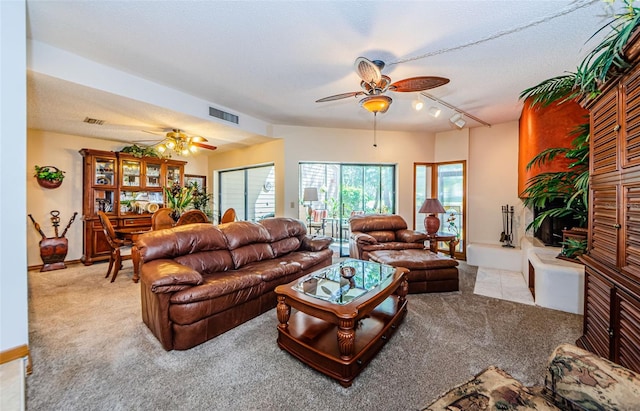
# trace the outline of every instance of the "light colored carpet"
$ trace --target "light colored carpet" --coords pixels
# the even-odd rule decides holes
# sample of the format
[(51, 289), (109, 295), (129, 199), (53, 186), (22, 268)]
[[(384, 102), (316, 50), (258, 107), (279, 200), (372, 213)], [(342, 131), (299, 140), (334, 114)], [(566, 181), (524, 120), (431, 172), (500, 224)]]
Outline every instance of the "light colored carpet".
[(306, 366), (278, 347), (275, 310), (270, 311), (212, 340), (186, 351), (165, 351), (141, 320), (140, 285), (131, 282), (131, 262), (127, 260), (115, 283), (105, 280), (106, 264), (98, 264), (88, 267), (77, 265), (58, 271), (29, 273), (30, 329), (30, 347), (33, 363), (33, 374), (27, 378), (27, 408), (31, 410), (337, 410), (345, 409), (390, 410), (420, 409), (444, 392), (491, 365), (498, 365), (527, 385), (542, 383), (545, 363), (553, 348), (561, 342), (574, 342), (581, 334), (582, 316), (480, 296), (473, 294), (476, 268), (460, 263), (461, 293), (408, 295), (409, 311), (406, 319), (392, 338), (348, 389)]

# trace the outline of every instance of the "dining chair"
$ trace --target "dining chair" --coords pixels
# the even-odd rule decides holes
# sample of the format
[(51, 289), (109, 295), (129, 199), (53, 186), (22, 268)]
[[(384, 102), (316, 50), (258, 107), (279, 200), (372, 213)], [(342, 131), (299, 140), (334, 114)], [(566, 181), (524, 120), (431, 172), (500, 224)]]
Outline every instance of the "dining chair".
[(102, 211), (98, 211), (98, 215), (103, 229), (104, 234), (111, 249), (110, 253), (109, 266), (105, 278), (108, 278), (113, 268), (113, 274), (111, 278), (111, 282), (114, 282), (122, 265), (121, 248), (131, 246), (132, 242), (118, 238), (114, 229), (107, 215)]
[(173, 209), (170, 208), (160, 208), (152, 214), (151, 223), (151, 230), (158, 230), (167, 228), (171, 228), (175, 225), (175, 221), (173, 219), (170, 215)]
[(236, 215), (235, 209), (231, 208), (228, 208), (224, 213), (220, 221), (220, 224), (232, 222), (236, 221), (237, 216)]
[(194, 209), (186, 211), (182, 214), (178, 220), (175, 225), (178, 226), (187, 224), (200, 223), (205, 223), (209, 222), (208, 218), (205, 213), (200, 210)]

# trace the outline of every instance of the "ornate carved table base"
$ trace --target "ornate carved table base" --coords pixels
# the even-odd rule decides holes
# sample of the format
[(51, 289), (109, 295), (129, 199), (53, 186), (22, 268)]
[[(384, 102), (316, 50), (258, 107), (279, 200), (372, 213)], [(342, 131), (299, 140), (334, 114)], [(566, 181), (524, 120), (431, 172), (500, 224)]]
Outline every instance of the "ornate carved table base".
[(330, 377), (335, 378), (343, 387), (349, 387), (354, 379), (380, 350), (395, 332), (407, 313), (407, 298), (408, 286), (403, 269), (399, 269), (395, 280), (387, 287), (377, 291), (369, 298), (364, 298), (361, 305), (354, 304), (351, 311), (343, 305), (339, 315), (331, 311), (330, 303), (325, 304), (304, 298), (303, 294), (297, 295), (291, 284), (277, 287), (278, 301), (277, 307), (278, 329), (278, 345), (306, 364)]

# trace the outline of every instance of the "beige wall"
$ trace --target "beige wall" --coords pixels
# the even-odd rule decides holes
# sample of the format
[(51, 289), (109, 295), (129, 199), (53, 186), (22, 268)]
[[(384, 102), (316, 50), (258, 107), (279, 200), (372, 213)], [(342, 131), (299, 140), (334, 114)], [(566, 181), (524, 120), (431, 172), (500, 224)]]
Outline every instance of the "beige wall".
[[(409, 222), (413, 221), (413, 163), (420, 162), (467, 160), (468, 193), (467, 212), (467, 243), (498, 243), (502, 227), (501, 205), (515, 205), (516, 213), (514, 227), (518, 239), (523, 231), (523, 206), (517, 195), (518, 122), (510, 122), (493, 126), (450, 131), (435, 135), (400, 132), (378, 132), (377, 138), (378, 148), (373, 148), (373, 131), (286, 126), (274, 126), (274, 136), (279, 137), (270, 142), (242, 149), (198, 155), (187, 159), (186, 174), (207, 175), (208, 191), (216, 194), (217, 171), (274, 162), (276, 171), (276, 215), (298, 218), (299, 213), (298, 186), (298, 162), (303, 161), (319, 161), (357, 163), (381, 163), (397, 165), (397, 212)], [(82, 158), (78, 152), (82, 148), (117, 150), (122, 149), (122, 144), (104, 140), (29, 130), (27, 144), (27, 210), (40, 224), (47, 235), (53, 235), (49, 211), (56, 209), (61, 212), (61, 225), (65, 225), (75, 210), (80, 214), (67, 233), (69, 244), (68, 260), (78, 260), (82, 255)], [(62, 187), (48, 191), (38, 186), (31, 174), (35, 164), (56, 166), (66, 171), (66, 177)], [(41, 238), (27, 218), (27, 254), (29, 267), (41, 264), (38, 243)]]
[(518, 135), (518, 121), (471, 129), (469, 141), (468, 182), (468, 243), (501, 244), (499, 240), (503, 225), (502, 220), (501, 205), (514, 205), (514, 236), (517, 241), (524, 232), (523, 223), (524, 209), (521, 200), (517, 197)]
[[(124, 144), (111, 141), (28, 129), (27, 140), (26, 184), (27, 190), (27, 214), (31, 214), (48, 237), (54, 236), (54, 229), (51, 224), (50, 210), (59, 210), (61, 221), (60, 234), (75, 211), (79, 212), (76, 219), (69, 229), (66, 235), (69, 242), (67, 261), (78, 260), (83, 255), (82, 228), (82, 158), (78, 151), (83, 148), (111, 151), (119, 151)], [(42, 166), (47, 165), (55, 166), (65, 171), (65, 179), (60, 187), (52, 190), (40, 187), (33, 176), (34, 165)], [(27, 266), (34, 266), (42, 264), (39, 252), (39, 242), (41, 237), (29, 219), (25, 216), (27, 227)], [(185, 174), (207, 175), (208, 160), (205, 155), (186, 158), (176, 157), (176, 159), (186, 160)]]

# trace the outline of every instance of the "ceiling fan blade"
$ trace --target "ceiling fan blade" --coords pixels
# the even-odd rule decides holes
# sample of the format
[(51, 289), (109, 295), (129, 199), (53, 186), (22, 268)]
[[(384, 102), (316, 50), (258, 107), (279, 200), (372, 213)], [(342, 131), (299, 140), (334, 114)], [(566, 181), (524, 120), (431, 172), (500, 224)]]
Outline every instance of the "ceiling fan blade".
[(449, 83), (449, 79), (441, 77), (427, 76), (422, 76), (418, 77), (408, 78), (393, 83), (389, 86), (389, 90), (396, 92), (412, 92), (421, 91), (438, 87), (443, 85)]
[(373, 62), (364, 57), (358, 57), (355, 62), (355, 67), (356, 71), (362, 80), (368, 83), (372, 83), (376, 84), (380, 81), (381, 77), (380, 67)]
[(360, 91), (358, 92), (351, 92), (339, 94), (323, 98), (315, 101), (318, 102), (325, 102), (337, 100), (346, 98), (351, 97), (355, 97), (364, 94), (364, 92)]
[(197, 135), (196, 136), (192, 136), (190, 141), (193, 143), (204, 143), (208, 141), (207, 139), (201, 136)]
[(198, 147), (210, 150), (216, 150), (217, 148), (218, 147), (198, 142), (192, 142), (191, 144)]

